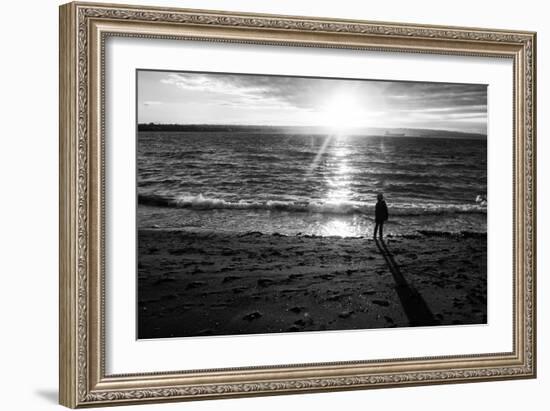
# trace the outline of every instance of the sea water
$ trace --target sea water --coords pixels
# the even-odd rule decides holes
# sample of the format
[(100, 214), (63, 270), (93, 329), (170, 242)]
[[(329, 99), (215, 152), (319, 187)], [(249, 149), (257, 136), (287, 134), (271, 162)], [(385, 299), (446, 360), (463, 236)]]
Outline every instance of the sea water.
[(473, 232), (486, 232), (487, 193), (487, 144), (485, 139), (465, 139), (323, 134), (277, 133), (267, 129), (263, 132), (226, 131), (160, 132), (138, 132), (137, 173), (138, 229), (156, 228), (161, 229), (216, 231), (232, 233), (256, 232), (287, 235), (346, 236), (372, 236), (375, 204), (377, 193), (383, 193), (389, 210), (389, 217), (384, 233), (395, 235), (413, 233), (424, 230), (446, 233)]

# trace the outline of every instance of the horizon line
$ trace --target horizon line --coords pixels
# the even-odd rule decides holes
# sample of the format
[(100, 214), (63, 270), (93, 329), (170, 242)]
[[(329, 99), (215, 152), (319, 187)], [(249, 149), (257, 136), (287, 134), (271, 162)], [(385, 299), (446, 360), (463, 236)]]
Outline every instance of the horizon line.
[[(292, 128), (311, 128), (328, 129), (332, 128), (324, 125), (278, 125), (256, 124), (247, 124), (239, 123), (241, 124), (221, 123), (168, 123), (146, 122), (137, 122), (138, 126), (143, 125), (147, 126), (151, 125), (162, 126), (198, 126), (237, 127), (277, 127), (281, 128), (285, 127)], [(427, 128), (407, 127), (370, 126), (364, 126), (346, 128), (347, 130), (382, 129), (394, 129), (424, 131), (438, 131), (472, 135), (487, 136), (487, 133), (479, 132), (462, 131), (450, 129)]]

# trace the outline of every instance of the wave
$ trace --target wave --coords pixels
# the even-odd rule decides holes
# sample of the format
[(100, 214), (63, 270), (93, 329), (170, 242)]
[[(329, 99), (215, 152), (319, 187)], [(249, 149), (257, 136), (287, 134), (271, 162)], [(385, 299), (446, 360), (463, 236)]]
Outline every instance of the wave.
[[(162, 228), (158, 227), (150, 227), (140, 228), (140, 231), (146, 231), (177, 232), (195, 236), (203, 236), (208, 238), (217, 237), (237, 237), (241, 238), (246, 237), (299, 237), (307, 239), (341, 238), (354, 239), (362, 239), (366, 238), (371, 239), (371, 235), (362, 234), (343, 237), (338, 235), (326, 235), (302, 233), (285, 233), (253, 230), (238, 232), (229, 232), (211, 229), (191, 228)], [(386, 240), (395, 238), (418, 239), (425, 237), (460, 238), (472, 238), (483, 239), (487, 237), (487, 233), (482, 231), (471, 231), (467, 230), (455, 231), (415, 230), (414, 231), (402, 233), (389, 233), (385, 236)]]
[[(223, 199), (205, 197), (201, 194), (194, 196), (187, 195), (171, 196), (156, 194), (138, 194), (138, 204), (166, 207), (201, 210), (227, 209), (232, 210), (257, 210), (295, 212), (350, 215), (367, 213), (371, 215), (374, 211), (374, 203), (369, 203), (354, 201), (331, 202), (327, 201), (288, 201), (268, 200), (264, 201), (252, 200), (228, 201)], [(389, 204), (390, 215), (410, 216), (456, 214), (486, 214), (486, 204), (477, 203), (473, 201), (472, 204), (416, 204), (412, 203), (404, 204)]]

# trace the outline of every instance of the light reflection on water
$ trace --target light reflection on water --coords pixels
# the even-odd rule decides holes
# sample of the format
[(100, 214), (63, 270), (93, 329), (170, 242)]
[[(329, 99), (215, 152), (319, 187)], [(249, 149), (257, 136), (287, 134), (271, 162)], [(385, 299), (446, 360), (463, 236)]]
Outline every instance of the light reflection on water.
[(364, 229), (356, 225), (351, 224), (349, 221), (345, 221), (337, 219), (326, 222), (322, 230), (318, 235), (327, 236), (352, 237), (356, 237), (364, 235)]
[[(370, 236), (374, 228), (373, 211), (377, 192), (385, 192), (391, 217), (384, 228), (385, 234), (410, 234), (418, 230), (455, 231), (486, 231), (486, 213), (477, 212), (476, 196), (486, 192), (486, 146), (485, 142), (430, 139), (390, 139), (382, 137), (348, 136), (293, 136), (282, 140), (279, 136), (231, 134), (232, 143), (228, 149), (226, 136), (213, 133), (140, 133), (138, 194), (147, 199), (161, 197), (167, 203), (162, 207), (140, 202), (138, 209), (138, 228), (161, 228), (210, 231), (279, 233), (285, 235)], [(194, 199), (189, 207), (171, 206), (181, 196), (188, 196)], [(260, 205), (272, 201), (283, 206), (275, 207)], [(455, 208), (463, 207), (469, 212), (454, 213)], [(234, 206), (240, 202), (251, 203), (250, 207)], [(304, 204), (311, 204), (310, 210), (303, 212)], [(436, 211), (424, 213), (424, 207)], [(226, 202), (233, 207), (222, 206)]]
[[(372, 216), (359, 214), (343, 216), (311, 213), (288, 213), (282, 212), (256, 211), (248, 213), (241, 210), (222, 210), (200, 211), (190, 209), (162, 208), (141, 205), (138, 209), (138, 215), (141, 221), (148, 221), (139, 228), (174, 229), (235, 233), (260, 232), (267, 234), (278, 233), (291, 236), (300, 235), (356, 237), (372, 236), (374, 225)], [(486, 214), (471, 215), (465, 214), (448, 216), (415, 216), (414, 218), (397, 216), (391, 216), (384, 228), (384, 235), (416, 234), (418, 230), (428, 230), (457, 232), (463, 230), (468, 231), (483, 232), (486, 226)]]
[[(348, 165), (348, 161), (346, 157), (350, 151), (345, 147), (340, 145), (335, 147), (333, 152), (331, 153), (334, 158), (334, 176), (327, 176), (325, 179), (329, 188), (326, 197), (326, 203), (338, 206), (350, 200), (352, 193), (349, 187), (351, 180), (352, 168)], [(329, 236), (352, 237), (363, 235), (364, 228), (359, 229), (359, 227), (351, 222), (357, 219), (350, 220), (350, 219), (335, 218), (327, 221), (320, 227), (318, 235)]]

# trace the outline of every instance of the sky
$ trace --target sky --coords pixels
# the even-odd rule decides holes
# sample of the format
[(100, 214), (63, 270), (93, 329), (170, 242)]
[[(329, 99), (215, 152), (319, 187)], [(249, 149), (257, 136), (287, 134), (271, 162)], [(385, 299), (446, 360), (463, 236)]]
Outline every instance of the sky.
[(137, 83), (138, 99), (138, 122), (164, 124), (231, 124), (285, 126), (317, 126), (340, 131), (356, 128), (370, 127), (440, 129), (471, 133), (487, 134), (487, 89), (486, 85), (440, 83), (334, 79), (281, 76), (153, 71), (139, 70)]

